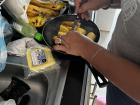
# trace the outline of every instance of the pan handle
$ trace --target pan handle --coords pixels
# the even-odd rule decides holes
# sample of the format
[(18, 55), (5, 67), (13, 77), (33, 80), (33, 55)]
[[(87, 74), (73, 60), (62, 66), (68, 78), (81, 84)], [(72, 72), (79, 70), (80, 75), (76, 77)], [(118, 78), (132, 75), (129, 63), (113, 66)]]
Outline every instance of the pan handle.
[(88, 66), (94, 76), (95, 79), (97, 83), (100, 88), (104, 87), (108, 84), (108, 80), (99, 72), (92, 66), (88, 63), (87, 64)]

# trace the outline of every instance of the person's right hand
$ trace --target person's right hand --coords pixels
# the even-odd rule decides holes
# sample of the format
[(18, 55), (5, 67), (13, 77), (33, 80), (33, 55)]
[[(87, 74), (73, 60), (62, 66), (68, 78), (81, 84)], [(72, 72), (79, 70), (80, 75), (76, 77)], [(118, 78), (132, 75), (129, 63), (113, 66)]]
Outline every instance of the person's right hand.
[(109, 4), (109, 0), (87, 0), (85, 3), (85, 0), (74, 0), (75, 2), (76, 11), (79, 15), (80, 13), (82, 18), (86, 18), (88, 15), (87, 14), (89, 10), (97, 10), (101, 8), (105, 7)]
[(89, 39), (83, 35), (81, 35), (78, 33), (74, 31), (71, 31), (69, 32), (65, 35), (55, 39), (55, 43), (54, 50), (59, 51), (61, 51), (71, 55), (79, 56), (84, 57), (83, 55), (86, 54), (84, 53), (88, 51), (86, 49), (87, 47), (89, 45), (94, 43)]

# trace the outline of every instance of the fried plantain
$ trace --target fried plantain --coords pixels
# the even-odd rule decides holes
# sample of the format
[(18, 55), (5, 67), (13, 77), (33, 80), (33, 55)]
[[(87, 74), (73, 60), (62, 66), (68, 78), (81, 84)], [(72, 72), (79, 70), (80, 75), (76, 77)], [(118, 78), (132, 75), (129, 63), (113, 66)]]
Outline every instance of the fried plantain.
[(95, 40), (96, 39), (96, 35), (92, 32), (89, 32), (87, 35), (88, 38), (92, 40)]

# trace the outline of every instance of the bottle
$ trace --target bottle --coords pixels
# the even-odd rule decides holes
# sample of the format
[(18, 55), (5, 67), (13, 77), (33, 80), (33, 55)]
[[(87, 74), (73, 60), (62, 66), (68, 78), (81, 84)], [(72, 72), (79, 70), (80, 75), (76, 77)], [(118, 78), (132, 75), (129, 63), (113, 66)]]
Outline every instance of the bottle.
[[(13, 14), (16, 12), (12, 11), (11, 11), (10, 7), (6, 5), (11, 4), (9, 3), (5, 3), (4, 7), (7, 13), (12, 17), (14, 21), (13, 24), (13, 28), (19, 32), (21, 34), (26, 37), (30, 37), (35, 39), (36, 41), (41, 42), (43, 41), (43, 38), (41, 33), (37, 32), (37, 29), (28, 23), (28, 21), (24, 18), (21, 16), (25, 14), (25, 11), (23, 14), (23, 12), (20, 14)], [(28, 6), (28, 5), (30, 1), (31, 0), (24, 0), (25, 3), (26, 1), (26, 6)], [(9, 1), (10, 2), (10, 0), (6, 1), (8, 2)], [(25, 15), (24, 17), (26, 17)]]
[(7, 51), (5, 42), (4, 37), (4, 32), (3, 34), (5, 26), (5, 25), (9, 23), (4, 19), (6, 18), (3, 18), (2, 14), (1, 16), (1, 11), (0, 13), (0, 72), (4, 70), (6, 64), (7, 56)]
[(23, 35), (23, 36), (28, 37), (34, 38), (35, 39), (40, 42), (43, 40), (42, 34), (38, 32), (36, 28), (31, 25), (27, 23), (23, 20), (20, 18), (15, 20), (17, 21), (13, 23), (13, 28)]
[(36, 28), (31, 25), (27, 23), (23, 20), (20, 18), (19, 18), (15, 20), (17, 21), (15, 22), (13, 22), (13, 28), (23, 35), (23, 36), (28, 37), (33, 37), (37, 34), (39, 33), (37, 32)]

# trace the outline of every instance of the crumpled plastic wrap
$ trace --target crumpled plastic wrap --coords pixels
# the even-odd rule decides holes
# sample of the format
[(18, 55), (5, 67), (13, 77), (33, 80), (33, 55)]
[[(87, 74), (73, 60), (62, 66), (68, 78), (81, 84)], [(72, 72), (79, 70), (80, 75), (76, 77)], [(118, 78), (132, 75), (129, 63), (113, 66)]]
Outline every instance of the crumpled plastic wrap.
[[(51, 49), (50, 49), (46, 46), (41, 45), (36, 42), (33, 38), (28, 38), (26, 37), (21, 39), (8, 43), (7, 48), (8, 55), (13, 55), (21, 57), (24, 57), (25, 59), (24, 63), (25, 62), (28, 66), (27, 68), (24, 68), (24, 75), (27, 80), (30, 77), (39, 73), (42, 73), (47, 72), (53, 70), (59, 70), (60, 66), (60, 64), (61, 62), (54, 57), (51, 51)], [(40, 54), (40, 51), (44, 51), (42, 52)], [(45, 56), (45, 60), (44, 62), (44, 58)]]
[(24, 74), (25, 78), (26, 78), (30, 77), (39, 73), (43, 73), (54, 70), (59, 70), (60, 68), (60, 64), (61, 62), (56, 58), (54, 56), (51, 50), (52, 49), (50, 49), (46, 47), (45, 48), (41, 47), (43, 48), (33, 48), (27, 49), (26, 55), (26, 59), (28, 66), (27, 70), (25, 67), (25, 71)]
[(38, 48), (43, 47), (41, 45), (36, 42), (33, 38), (28, 38), (26, 37), (18, 40), (12, 41), (14, 42), (9, 42), (7, 46), (7, 51), (9, 56), (10, 55), (21, 56), (22, 57), (26, 55), (26, 52), (27, 48)]

